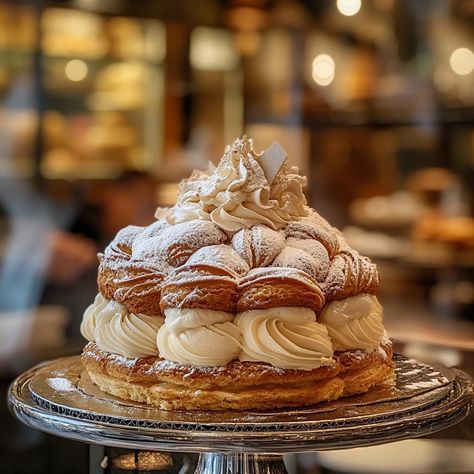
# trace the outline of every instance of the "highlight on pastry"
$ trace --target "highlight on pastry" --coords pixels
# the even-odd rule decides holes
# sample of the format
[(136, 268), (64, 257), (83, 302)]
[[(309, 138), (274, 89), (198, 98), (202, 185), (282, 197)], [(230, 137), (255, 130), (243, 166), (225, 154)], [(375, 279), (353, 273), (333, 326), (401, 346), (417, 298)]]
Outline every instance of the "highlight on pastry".
[(307, 205), (303, 192), (307, 180), (284, 163), (286, 154), (278, 143), (261, 154), (254, 150), (252, 140), (243, 137), (227, 147), (218, 167), (205, 173), (196, 171), (181, 183), (178, 201), (174, 207), (157, 213), (157, 221), (147, 227), (130, 226), (121, 230), (99, 258), (98, 295), (84, 314), (81, 331), (88, 342), (82, 354), (82, 361), (92, 381), (102, 390), (126, 400), (141, 402), (166, 410), (265, 410), (283, 407), (300, 407), (365, 392), (392, 380), (392, 346), (383, 325), (383, 310), (376, 297), (379, 281), (376, 266), (349, 246), (338, 231)]

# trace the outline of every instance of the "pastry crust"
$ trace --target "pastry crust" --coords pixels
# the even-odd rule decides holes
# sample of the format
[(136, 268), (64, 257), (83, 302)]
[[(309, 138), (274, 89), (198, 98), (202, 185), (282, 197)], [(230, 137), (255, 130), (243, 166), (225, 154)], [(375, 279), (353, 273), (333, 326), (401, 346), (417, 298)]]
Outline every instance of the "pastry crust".
[(321, 243), (326, 249), (331, 258), (336, 254), (339, 249), (339, 242), (337, 230), (330, 225), (327, 221), (320, 216), (314, 211), (310, 209), (308, 217), (304, 217), (288, 223), (283, 230), (286, 238), (309, 239), (315, 240)]
[(353, 296), (364, 293), (375, 294), (379, 286), (379, 276), (375, 265), (366, 257), (361, 256), (357, 251), (349, 248), (345, 248), (336, 254), (331, 263), (328, 274), (324, 282), (320, 285), (327, 301), (344, 299)]
[(82, 355), (83, 363), (92, 380), (101, 390), (124, 399), (146, 403), (165, 410), (179, 409), (220, 411), (233, 410), (267, 410), (282, 407), (295, 407), (308, 405), (365, 392), (374, 386), (386, 383), (392, 377), (391, 344), (386, 344), (371, 353), (360, 351), (346, 351), (335, 354), (335, 366), (323, 367), (310, 371), (277, 368), (267, 364), (233, 361), (223, 367), (205, 368), (181, 366), (156, 357), (128, 359), (101, 351), (94, 343), (88, 343)]
[(245, 278), (240, 281), (239, 288), (239, 297), (237, 305), (237, 311), (241, 312), (253, 309), (264, 309), (278, 307), (305, 307), (310, 308), (318, 314), (324, 305), (324, 296), (316, 281), (308, 274), (300, 270), (292, 268), (282, 268), (272, 267), (270, 268), (258, 268), (250, 271)]
[(216, 269), (211, 273), (211, 269), (205, 270), (200, 270), (184, 266), (172, 273), (164, 283), (162, 290), (161, 303), (161, 307), (163, 311), (169, 308), (198, 308), (218, 310), (229, 312), (235, 312), (235, 308), (237, 299), (237, 280), (235, 276), (222, 270)]
[[(156, 256), (172, 267), (178, 267), (184, 264), (196, 251), (205, 246), (222, 244), (228, 241), (228, 236), (211, 221), (199, 220), (194, 220), (181, 223), (171, 226), (167, 224), (157, 236), (152, 239), (146, 239), (142, 238), (143, 246), (150, 249), (151, 256)], [(150, 258), (145, 253), (144, 258)]]
[(269, 266), (284, 247), (285, 241), (284, 233), (272, 229), (264, 225), (255, 225), (248, 229), (242, 229), (235, 234), (232, 239), (232, 246), (241, 257), (246, 261), (250, 268), (255, 268)]
[(309, 307), (318, 313), (326, 302), (342, 299), (364, 293), (375, 294), (379, 286), (379, 278), (375, 265), (350, 248), (338, 232), (313, 211), (308, 217), (290, 223), (281, 231), (275, 231), (264, 226), (256, 226), (236, 232), (230, 244), (227, 236), (210, 221), (191, 221), (171, 226), (160, 220), (146, 228), (130, 226), (122, 230), (99, 257), (98, 287), (103, 296), (125, 305), (130, 312), (155, 315), (170, 307), (206, 308), (232, 312), (283, 306)]

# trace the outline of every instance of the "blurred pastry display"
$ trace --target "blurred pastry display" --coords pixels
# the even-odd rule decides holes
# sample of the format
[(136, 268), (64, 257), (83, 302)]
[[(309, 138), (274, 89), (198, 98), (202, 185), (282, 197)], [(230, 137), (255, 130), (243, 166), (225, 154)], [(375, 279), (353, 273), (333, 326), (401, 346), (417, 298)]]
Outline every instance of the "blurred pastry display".
[(356, 226), (349, 226), (343, 229), (343, 234), (348, 244), (363, 254), (372, 258), (385, 259), (400, 258), (407, 254), (409, 247), (409, 242), (407, 238), (389, 235), (382, 232), (368, 231)]
[(416, 194), (428, 207), (447, 210), (448, 205), (451, 213), (456, 212), (460, 212), (459, 208), (453, 209), (453, 206), (459, 206), (461, 203), (461, 194), (462, 188), (459, 178), (452, 172), (444, 168), (434, 167), (429, 167), (417, 171), (408, 176), (406, 183), (406, 188)]
[(413, 231), (412, 235), (415, 241), (436, 242), (446, 244), (454, 249), (465, 250), (474, 250), (474, 218), (462, 216), (455, 217), (451, 216), (428, 215), (418, 221)]
[(138, 138), (136, 132), (124, 115), (116, 112), (106, 112), (93, 115), (93, 120), (86, 134), (88, 146), (90, 147), (90, 151), (100, 159), (106, 159), (120, 163), (126, 167), (131, 164), (129, 160), (128, 152), (138, 146)]
[(464, 266), (474, 266), (474, 219), (466, 215), (467, 205), (465, 201), (465, 194), (460, 179), (449, 170), (442, 168), (426, 168), (412, 174), (407, 180), (407, 187), (417, 194), (426, 206), (426, 211), (414, 224), (410, 233), (412, 240), (412, 247), (410, 258), (417, 261), (445, 265), (454, 264)]
[[(12, 138), (6, 142), (10, 148), (7, 154), (15, 160), (5, 171), (27, 176), (39, 171), (46, 179), (105, 179), (115, 177), (128, 170), (152, 171), (160, 155), (161, 135), (163, 131), (161, 119), (162, 83), (162, 63), (166, 50), (165, 29), (159, 20), (100, 15), (96, 13), (66, 8), (44, 7), (40, 13), (30, 8), (0, 5), (0, 47), (9, 67), (0, 67), (0, 92), (7, 91), (6, 110), (0, 110), (0, 124), (4, 123), (3, 111), (9, 119), (5, 121), (5, 129)], [(33, 63), (34, 53), (37, 48), (41, 57), (42, 72), (39, 86), (32, 87), (31, 80), (39, 80), (34, 75)], [(37, 114), (29, 107), (36, 102), (35, 93), (41, 93), (42, 111)], [(38, 21), (41, 32), (41, 44), (35, 44)], [(33, 156), (41, 156), (40, 162), (35, 165)], [(38, 132), (42, 135), (41, 140), (36, 140)], [(42, 150), (35, 150), (34, 146), (41, 146)]]
[(399, 191), (387, 196), (376, 196), (365, 199), (358, 199), (354, 200), (350, 207), (349, 211), (351, 219), (355, 224), (372, 229), (407, 229), (424, 213), (425, 207), (418, 197), (413, 193), (405, 191)]
[(106, 65), (96, 77), (94, 91), (88, 96), (88, 103), (92, 110), (136, 109), (144, 106), (145, 100), (145, 93), (144, 86), (146, 83), (146, 69), (144, 65), (138, 62), (127, 61)]
[(417, 171), (408, 176), (405, 184), (406, 190), (396, 192), (388, 196), (378, 196), (366, 199), (355, 200), (350, 207), (350, 215), (356, 226), (351, 226), (345, 229), (344, 234), (350, 244), (374, 258), (397, 258), (419, 265), (449, 265), (472, 266), (474, 262), (474, 219), (464, 215), (467, 209), (466, 196), (460, 179), (450, 171), (443, 168), (429, 167)]
[(474, 266), (474, 219), (470, 217), (460, 216), (445, 216), (438, 214), (428, 214), (417, 222), (412, 231), (413, 245), (410, 254), (410, 258), (414, 260), (449, 265)]
[(42, 28), (43, 32), (42, 45), (45, 54), (53, 56), (76, 56), (95, 59), (104, 57), (107, 53), (109, 49), (109, 42), (104, 32), (104, 22), (100, 16), (92, 13), (68, 9), (52, 8), (47, 8), (42, 15)]

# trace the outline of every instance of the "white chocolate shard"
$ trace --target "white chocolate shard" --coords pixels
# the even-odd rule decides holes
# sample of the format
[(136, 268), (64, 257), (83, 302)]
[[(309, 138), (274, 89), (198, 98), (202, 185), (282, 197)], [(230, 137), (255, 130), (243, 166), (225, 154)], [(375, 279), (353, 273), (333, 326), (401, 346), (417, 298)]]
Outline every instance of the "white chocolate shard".
[(171, 208), (169, 207), (157, 207), (154, 216), (157, 220), (165, 219), (170, 213), (171, 212)]
[(259, 163), (263, 170), (266, 178), (269, 184), (271, 185), (287, 158), (286, 152), (282, 146), (277, 142), (274, 142), (259, 158)]

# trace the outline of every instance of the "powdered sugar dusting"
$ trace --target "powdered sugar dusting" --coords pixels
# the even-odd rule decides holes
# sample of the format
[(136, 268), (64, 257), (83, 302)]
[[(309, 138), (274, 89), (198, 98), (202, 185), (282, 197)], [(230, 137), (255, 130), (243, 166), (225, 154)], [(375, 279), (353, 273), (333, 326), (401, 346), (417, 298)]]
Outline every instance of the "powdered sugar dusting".
[(68, 379), (60, 377), (54, 377), (52, 378), (48, 378), (47, 381), (48, 385), (55, 390), (62, 392), (72, 392), (76, 390), (76, 388)]
[(239, 289), (244, 289), (248, 286), (271, 279), (288, 280), (293, 280), (297, 282), (313, 288), (319, 288), (314, 279), (308, 274), (298, 269), (285, 267), (270, 267), (266, 268), (259, 268), (253, 269), (247, 274), (248, 275), (239, 281)]
[(338, 236), (331, 226), (326, 226), (321, 223), (326, 222), (317, 213), (313, 213), (318, 216), (317, 218), (313, 217), (304, 217), (296, 221), (289, 222), (284, 229), (285, 236), (288, 238), (307, 239), (314, 239), (321, 243), (326, 249), (331, 258), (338, 251), (339, 245)]
[(319, 275), (318, 268), (318, 262), (310, 255), (304, 251), (290, 246), (285, 246), (280, 253), (275, 259), (272, 265), (274, 267), (292, 267), (304, 271), (317, 280)]
[(438, 378), (434, 378), (427, 381), (414, 382), (406, 385), (401, 388), (406, 389), (415, 389), (432, 388), (438, 386), (440, 386), (447, 382), (447, 379), (442, 380), (436, 379)]
[[(320, 295), (321, 303), (369, 292), (374, 292), (378, 284), (378, 275), (374, 265), (349, 247), (339, 232), (315, 211), (306, 206), (303, 195), (295, 194), (305, 179), (292, 173), (296, 171), (283, 168), (271, 187), (262, 194), (261, 184), (266, 183), (250, 141), (245, 138), (237, 141), (224, 158), (231, 168), (219, 165), (222, 173), (197, 173), (182, 185), (182, 194), (205, 196), (207, 200), (201, 204), (183, 197), (190, 207), (181, 207), (181, 218), (175, 219), (166, 213), (160, 214), (161, 219), (146, 228), (130, 226), (120, 231), (106, 250), (101, 262), (100, 275), (106, 280), (101, 289), (107, 296), (125, 305), (131, 301), (140, 307), (145, 300), (148, 309), (154, 300), (156, 307), (186, 307), (197, 294), (208, 303), (210, 290), (230, 294), (229, 311), (237, 311), (237, 304), (244, 291), (252, 291), (251, 286), (266, 282), (271, 285), (278, 281), (297, 285)], [(247, 192), (252, 202), (246, 210), (251, 214), (233, 216), (243, 224), (236, 228), (221, 227), (219, 221), (236, 209), (215, 204), (220, 199), (226, 199), (219, 189), (222, 182), (226, 191), (234, 193)], [(272, 226), (264, 215), (256, 226), (249, 220), (257, 202), (269, 200), (275, 200), (280, 213), (289, 215), (280, 222)], [(391, 343), (385, 334), (382, 344)], [(134, 364), (128, 360), (121, 360), (120, 364)], [(182, 296), (176, 286), (184, 286)], [(292, 203), (300, 210), (291, 212)], [(387, 356), (383, 349), (379, 348), (380, 355)], [(236, 178), (226, 172), (234, 170)], [(362, 350), (360, 358), (367, 355)]]
[(146, 228), (137, 226), (130, 225), (120, 230), (115, 237), (107, 247), (104, 251), (104, 255), (113, 257), (130, 259), (132, 245), (137, 236), (147, 229)]
[(330, 261), (328, 253), (325, 247), (317, 240), (305, 239), (289, 238), (285, 240), (285, 245), (291, 247), (301, 250), (309, 254), (316, 261), (317, 267), (316, 273), (318, 281), (322, 281), (326, 278), (329, 271)]
[(249, 266), (230, 245), (219, 244), (221, 245), (215, 245), (203, 247), (197, 250), (188, 260), (186, 264), (187, 267), (196, 266), (203, 266), (213, 268), (222, 269), (230, 273), (241, 276), (246, 274), (249, 270)]
[(159, 257), (170, 265), (177, 267), (185, 263), (188, 258), (197, 250), (206, 246), (224, 243), (228, 238), (226, 234), (210, 221), (194, 220), (183, 222), (172, 226), (164, 223), (159, 233), (150, 237), (146, 234), (137, 236), (133, 244), (133, 249), (132, 254), (134, 258), (148, 258)]
[(199, 282), (203, 283), (212, 281), (216, 282), (221, 281), (237, 284), (237, 277), (230, 274), (225, 275), (212, 273), (206, 270), (184, 266), (171, 273), (165, 282), (163, 286), (172, 285), (191, 285)]
[(343, 249), (332, 260), (328, 275), (321, 287), (325, 295), (327, 300), (341, 299), (366, 292), (372, 292), (378, 288), (379, 280), (378, 273), (375, 265), (368, 259), (359, 255), (358, 252), (352, 249)]
[(406, 371), (405, 370), (404, 375), (407, 376), (423, 373), (423, 370), (421, 369), (412, 369), (414, 370)]
[(275, 231), (264, 225), (256, 225), (248, 229), (242, 229), (233, 236), (232, 240), (232, 244), (237, 253), (246, 261), (251, 268), (260, 267), (264, 267), (270, 265), (274, 259), (284, 246), (284, 237), (281, 231)]

